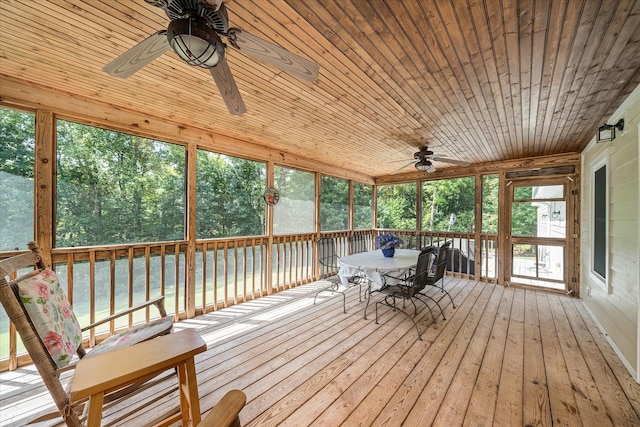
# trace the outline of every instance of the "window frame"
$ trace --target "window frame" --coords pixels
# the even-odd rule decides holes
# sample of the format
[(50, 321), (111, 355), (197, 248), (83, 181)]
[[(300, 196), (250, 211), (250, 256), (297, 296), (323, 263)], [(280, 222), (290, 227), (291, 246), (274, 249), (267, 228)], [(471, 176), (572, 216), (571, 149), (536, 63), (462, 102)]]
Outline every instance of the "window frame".
[[(54, 152), (56, 167), (52, 200), (53, 206), (53, 216), (52, 233), (53, 237), (52, 248), (66, 248), (80, 246), (95, 247), (109, 245), (146, 244), (157, 242), (164, 242), (181, 241), (186, 239), (188, 230), (187, 219), (187, 209), (188, 185), (187, 181), (188, 167), (188, 147), (184, 144), (161, 139), (141, 133), (136, 133), (126, 129), (120, 129), (100, 123), (93, 123), (75, 118), (63, 116), (55, 116), (53, 123), (53, 129), (55, 133), (54, 142)], [(69, 123), (74, 126), (80, 126), (110, 133), (117, 133), (129, 138), (140, 138), (151, 144), (168, 147), (172, 146), (181, 148), (183, 152), (183, 158), (181, 167), (182, 175), (182, 192), (183, 203), (181, 216), (182, 220), (182, 234), (177, 239), (165, 238), (155, 238), (151, 239), (117, 242), (82, 242), (67, 244), (62, 244), (59, 232), (60, 207), (59, 203), (61, 179), (61, 173), (68, 165), (61, 166), (61, 126), (64, 126), (64, 122)], [(150, 227), (146, 223), (144, 227)]]
[[(610, 231), (609, 227), (610, 211), (610, 176), (611, 174), (609, 149), (607, 148), (589, 164), (590, 186), (590, 192), (591, 208), (589, 214), (589, 232), (591, 237), (589, 245), (589, 273), (594, 283), (600, 285), (604, 290), (609, 291), (609, 282), (610, 278), (608, 273), (609, 267), (609, 243)], [(596, 269), (595, 262), (596, 250), (595, 246), (596, 240), (596, 209), (595, 205), (596, 201), (596, 173), (605, 167), (605, 189), (604, 200), (606, 211), (605, 210), (604, 253), (604, 277)]]

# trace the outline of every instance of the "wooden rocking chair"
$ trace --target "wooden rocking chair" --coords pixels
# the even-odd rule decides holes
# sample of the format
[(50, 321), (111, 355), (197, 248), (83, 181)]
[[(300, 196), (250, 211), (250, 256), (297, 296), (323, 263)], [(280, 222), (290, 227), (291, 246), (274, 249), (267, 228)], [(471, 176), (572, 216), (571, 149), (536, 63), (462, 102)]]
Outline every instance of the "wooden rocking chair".
[[(30, 422), (35, 422), (62, 416), (67, 426), (82, 426), (81, 415), (82, 401), (78, 407), (70, 404), (68, 391), (63, 386), (59, 378), (61, 372), (74, 368), (78, 359), (74, 358), (75, 353), (79, 358), (88, 357), (135, 344), (171, 332), (173, 325), (171, 318), (166, 314), (161, 297), (123, 311), (86, 327), (81, 328), (62, 290), (54, 272), (44, 265), (41, 251), (35, 242), (29, 242), (30, 252), (9, 258), (0, 261), (0, 300), (7, 314), (19, 333), (28, 352), (58, 408), (59, 414), (42, 416)], [(96, 346), (87, 353), (82, 344), (82, 332), (151, 305), (156, 305), (161, 317), (146, 324), (137, 325), (122, 333), (110, 337)], [(105, 398), (105, 402), (122, 397), (125, 393), (121, 390)], [(30, 267), (34, 270), (18, 277), (19, 271)]]

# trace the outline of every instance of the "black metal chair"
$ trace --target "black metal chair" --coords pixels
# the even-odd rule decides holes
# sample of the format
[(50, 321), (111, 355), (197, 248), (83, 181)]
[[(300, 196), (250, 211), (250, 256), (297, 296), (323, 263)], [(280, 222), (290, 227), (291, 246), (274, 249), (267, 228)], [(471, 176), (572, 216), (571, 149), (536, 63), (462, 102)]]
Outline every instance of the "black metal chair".
[(320, 270), (320, 277), (326, 277), (326, 280), (330, 283), (327, 287), (322, 289), (317, 292), (314, 298), (314, 305), (316, 304), (317, 296), (323, 292), (338, 292), (342, 294), (343, 298), (343, 310), (346, 315), (346, 297), (345, 292), (356, 285), (359, 286), (359, 300), (362, 301), (362, 283), (367, 279), (362, 275), (356, 275), (348, 277), (347, 282), (347, 288), (343, 287), (340, 278), (336, 276), (339, 268), (338, 263), (338, 258), (336, 250), (335, 239), (328, 237), (320, 237), (317, 242), (318, 255)]
[[(444, 279), (446, 275), (446, 269), (450, 252), (450, 241), (447, 241), (438, 248), (437, 258), (432, 272), (427, 277), (427, 285), (437, 287), (450, 298), (453, 308), (456, 308), (454, 300), (449, 293), (444, 287)], [(438, 282), (440, 282), (440, 286), (438, 286)]]
[[(404, 310), (408, 301), (414, 306), (414, 316), (419, 313), (415, 300), (419, 301), (423, 303), (430, 312), (434, 323), (436, 320), (431, 307), (421, 297), (425, 297), (433, 301), (440, 310), (445, 321), (444, 313), (438, 302), (430, 296), (420, 293), (427, 285), (427, 281), (432, 265), (436, 258), (436, 246), (429, 246), (422, 249), (419, 255), (414, 273), (400, 278), (387, 275), (383, 276), (386, 280), (397, 282), (397, 284), (383, 286), (378, 292), (385, 294), (384, 298), (376, 302), (376, 325), (379, 321), (378, 306), (383, 305), (399, 311), (411, 319), (418, 333), (418, 337), (421, 341), (421, 334), (417, 324), (412, 316)], [(402, 307), (397, 306), (400, 299), (402, 302)]]

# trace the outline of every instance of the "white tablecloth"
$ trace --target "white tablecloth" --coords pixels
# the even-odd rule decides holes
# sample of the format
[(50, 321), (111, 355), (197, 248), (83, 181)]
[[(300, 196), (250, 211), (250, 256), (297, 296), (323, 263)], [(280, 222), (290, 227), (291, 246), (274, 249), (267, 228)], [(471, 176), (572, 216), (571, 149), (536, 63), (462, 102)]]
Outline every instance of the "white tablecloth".
[(394, 257), (388, 258), (383, 256), (382, 251), (378, 249), (374, 251), (366, 252), (346, 256), (339, 258), (339, 270), (338, 275), (344, 287), (348, 287), (348, 278), (362, 272), (371, 283), (371, 290), (379, 290), (385, 283), (390, 284), (390, 279), (385, 280), (381, 275), (385, 274), (397, 277), (401, 277), (411, 268), (416, 266), (418, 257), (421, 251), (406, 249), (396, 249)]

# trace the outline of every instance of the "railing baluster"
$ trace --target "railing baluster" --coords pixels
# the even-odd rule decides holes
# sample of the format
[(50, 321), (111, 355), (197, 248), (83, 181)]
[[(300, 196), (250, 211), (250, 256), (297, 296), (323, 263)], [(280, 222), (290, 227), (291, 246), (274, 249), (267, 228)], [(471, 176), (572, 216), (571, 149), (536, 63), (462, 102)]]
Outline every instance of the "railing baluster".
[[(116, 256), (115, 251), (111, 251), (109, 259), (109, 263), (110, 276), (109, 280), (110, 286), (110, 295), (109, 314), (112, 315), (116, 312), (115, 308), (116, 292)], [(109, 321), (109, 329), (111, 336), (115, 331), (115, 320)]]
[(164, 296), (166, 295), (166, 245), (164, 244), (162, 245), (161, 246), (160, 253), (161, 275), (161, 295)]
[[(134, 251), (132, 246), (129, 247), (127, 252), (128, 256), (127, 258), (128, 264), (128, 306), (131, 307), (133, 306), (133, 298), (134, 266)], [(128, 327), (131, 328), (133, 324), (133, 313), (128, 314)]]
[[(295, 235), (274, 236), (272, 240), (273, 262), (272, 271), (265, 271), (268, 240), (265, 236), (205, 240), (196, 242), (196, 250), (202, 250), (201, 266), (202, 272), (202, 313), (295, 287), (314, 280), (317, 233), (307, 233)], [(152, 296), (151, 288), (152, 282), (151, 277), (155, 264), (151, 258), (159, 257), (160, 295), (165, 296), (172, 291), (167, 269), (172, 260), (167, 257), (173, 250), (175, 269), (173, 284), (174, 301), (168, 300), (165, 305), (174, 305), (174, 320), (178, 321), (186, 308), (186, 268), (181, 271), (181, 257), (186, 255), (187, 246), (184, 241), (146, 244), (116, 245), (102, 247), (54, 248), (51, 253), (53, 266), (66, 264), (67, 295), (71, 305), (75, 301), (79, 308), (87, 304), (89, 308), (89, 322), (95, 322), (98, 308), (104, 307), (96, 298), (96, 283), (109, 283), (109, 315), (118, 310), (118, 287), (118, 265), (128, 265), (127, 279), (128, 299), (129, 308), (134, 304), (135, 262), (144, 262), (144, 294), (147, 300)], [(373, 250), (375, 236), (382, 233), (394, 233), (403, 238), (408, 246), (418, 249), (431, 244), (440, 245), (446, 240), (451, 240), (454, 248), (472, 255), (471, 241), (476, 239), (476, 233), (461, 233), (396, 230), (379, 230), (369, 229), (320, 233), (336, 240), (336, 249), (341, 256), (350, 253), (355, 249)], [(494, 251), (497, 246), (497, 236), (481, 234), (477, 244), (481, 245), (477, 265), (470, 257), (465, 261), (460, 256), (456, 263), (452, 262), (452, 270), (459, 270), (455, 274), (465, 277), (464, 271), (470, 271), (477, 266), (480, 274), (476, 276), (489, 281), (497, 282), (497, 262)], [(23, 363), (24, 356), (17, 357), (17, 337), (14, 328), (9, 328), (9, 355), (2, 355), (4, 366), (16, 366)], [(74, 295), (74, 269), (83, 274), (88, 262), (89, 277), (88, 284), (89, 303), (83, 294)], [(109, 334), (117, 333), (124, 325), (111, 321), (108, 330), (100, 333), (91, 332), (89, 338), (91, 346)], [(266, 289), (267, 275), (273, 275), (272, 289)], [(156, 314), (154, 310), (147, 310), (145, 316), (148, 321)], [(208, 282), (208, 268), (212, 269), (212, 283)], [(128, 319), (129, 326), (133, 326), (134, 318), (131, 314)], [(206, 294), (212, 285), (212, 301)], [(99, 264), (108, 263), (109, 268), (97, 268)], [(234, 269), (230, 270), (230, 262), (234, 262)]]
[(213, 279), (213, 297), (214, 299), (213, 304), (216, 311), (218, 307), (218, 248), (219, 250), (217, 242), (213, 248), (213, 253), (212, 257), (213, 263), (213, 273), (212, 271)]
[(175, 309), (174, 318), (175, 322), (179, 321), (180, 295), (180, 261), (179, 263), (180, 255), (180, 249), (179, 244), (176, 243), (174, 246), (174, 260), (175, 264), (174, 285), (174, 292), (175, 300), (174, 311)]
[(241, 295), (239, 299), (238, 291), (239, 293), (238, 286), (238, 266), (237, 259), (238, 261), (237, 253), (238, 255), (237, 248), (237, 244), (234, 244), (233, 247), (234, 262), (233, 263), (233, 271), (234, 293), (234, 304), (238, 304), (242, 297)]
[[(89, 253), (89, 300), (90, 325), (96, 321), (95, 314), (95, 259), (95, 250), (91, 250)], [(96, 342), (95, 332), (94, 328), (90, 330), (89, 345), (94, 346)]]
[(247, 278), (248, 280), (247, 273), (247, 240), (245, 239), (242, 246), (242, 266), (243, 288), (243, 301), (248, 301)]
[(207, 302), (206, 298), (207, 292), (207, 243), (205, 242), (202, 246), (202, 277), (202, 310), (203, 314), (207, 313)]

